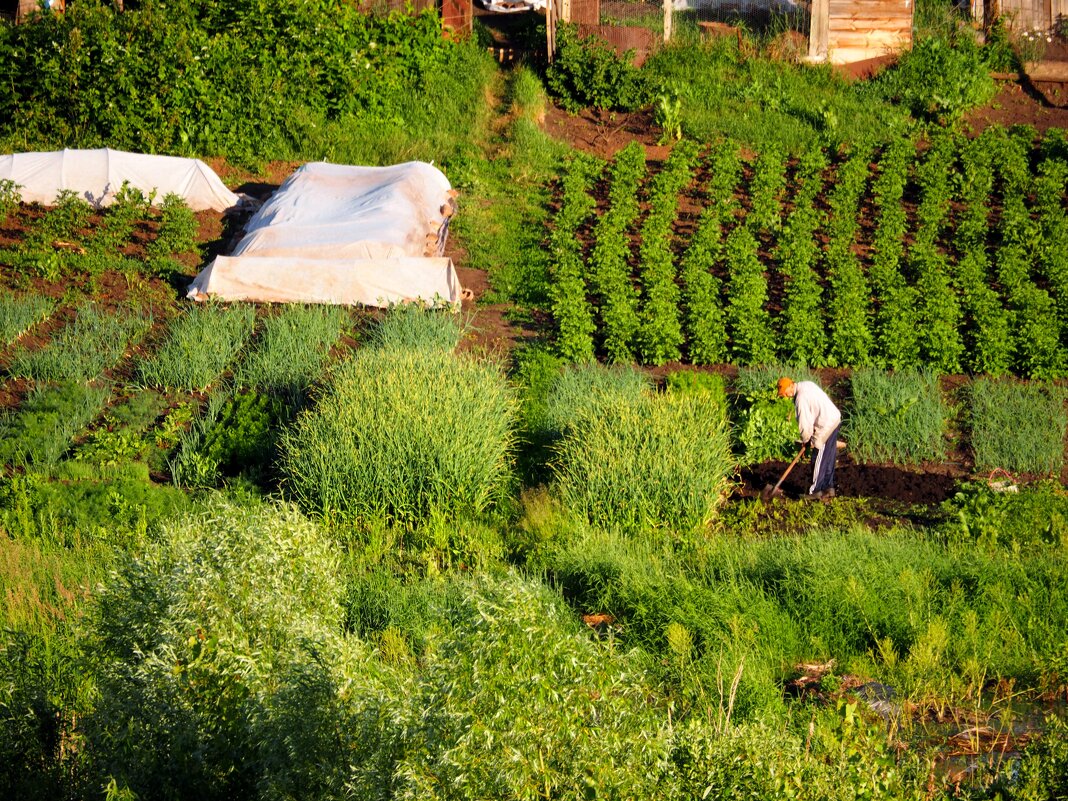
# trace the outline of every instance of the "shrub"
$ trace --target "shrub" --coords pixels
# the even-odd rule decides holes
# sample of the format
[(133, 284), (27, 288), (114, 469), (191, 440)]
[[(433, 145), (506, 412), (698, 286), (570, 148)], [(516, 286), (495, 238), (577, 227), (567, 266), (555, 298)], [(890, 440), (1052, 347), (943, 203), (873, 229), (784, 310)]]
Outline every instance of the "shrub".
[(98, 704), (86, 728), (97, 772), (142, 797), (179, 798), (191, 793), (205, 799), (254, 795), (264, 774), (266, 743), (288, 736), (271, 725), (270, 705), (311, 666), (332, 653), (341, 618), (337, 555), (326, 536), (293, 510), (262, 506), (249, 509), (215, 501), (203, 511), (166, 525), (161, 537), (122, 565), (100, 590), (93, 607), (91, 654), (99, 667)]
[(983, 470), (1000, 468), (1013, 472), (1040, 474), (1059, 473), (1063, 465), (1064, 441), (1066, 426), (1063, 389), (1038, 382), (1026, 384), (1006, 379), (979, 378), (973, 383), (969, 392), (971, 433), (971, 441), (976, 467)]
[(283, 433), (281, 441), (282, 463), (288, 489), (304, 508), (318, 514), (367, 521), (383, 520), (412, 525), (436, 515), (450, 519), (476, 515), (488, 507), (508, 481), (515, 404), (503, 376), (495, 367), (439, 350), (385, 347), (360, 350), (351, 361), (342, 365), (317, 407), (297, 420), (294, 428)]
[(906, 106), (916, 117), (929, 120), (958, 117), (969, 108), (983, 103), (994, 96), (996, 87), (978, 46), (970, 35), (962, 35), (953, 42), (933, 37), (920, 40), (900, 60), (897, 67), (882, 74), (873, 82), (876, 91)]
[(890, 373), (867, 369), (855, 371), (851, 379), (852, 401), (846, 414), (851, 453), (859, 461), (886, 461), (898, 464), (918, 464), (943, 458), (945, 454), (944, 434), (949, 412), (940, 395), (937, 376), (929, 372), (905, 371)]
[(587, 107), (627, 111), (631, 111), (649, 102), (650, 92), (643, 74), (631, 64), (629, 55), (619, 57), (609, 45), (595, 37), (579, 37), (577, 26), (561, 23), (556, 30), (556, 54), (546, 73), (547, 90), (567, 109), (576, 112)]
[(707, 403), (689, 395), (643, 395), (633, 399), (605, 398), (577, 417), (558, 444), (554, 467), (556, 487), (565, 505), (594, 523), (623, 528), (662, 527), (681, 532), (692, 530), (709, 522), (727, 493), (732, 465), (725, 411), (710, 409)]

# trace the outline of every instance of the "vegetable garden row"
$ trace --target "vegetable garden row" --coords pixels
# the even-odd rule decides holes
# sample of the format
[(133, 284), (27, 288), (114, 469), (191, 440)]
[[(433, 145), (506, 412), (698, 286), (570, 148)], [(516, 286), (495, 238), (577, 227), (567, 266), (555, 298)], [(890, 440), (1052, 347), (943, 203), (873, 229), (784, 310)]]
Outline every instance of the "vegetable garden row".
[(947, 129), (922, 142), (903, 137), (878, 150), (858, 144), (832, 153), (814, 149), (793, 157), (770, 148), (748, 159), (736, 142), (722, 141), (703, 154), (693, 142), (679, 142), (657, 172), (649, 169), (642, 146), (632, 142), (608, 166), (589, 156), (575, 156), (559, 182), (557, 212), (551, 224), (551, 302), (560, 355), (577, 362), (593, 358), (658, 365), (670, 362), (758, 364), (776, 360), (819, 367), (929, 368), (941, 373), (1014, 374), (1046, 380), (1065, 375), (1068, 368), (1068, 222), (1064, 206), (1068, 175), (1068, 142), (1062, 129), (1052, 129), (1042, 138), (1026, 128), (990, 128), (971, 140)]

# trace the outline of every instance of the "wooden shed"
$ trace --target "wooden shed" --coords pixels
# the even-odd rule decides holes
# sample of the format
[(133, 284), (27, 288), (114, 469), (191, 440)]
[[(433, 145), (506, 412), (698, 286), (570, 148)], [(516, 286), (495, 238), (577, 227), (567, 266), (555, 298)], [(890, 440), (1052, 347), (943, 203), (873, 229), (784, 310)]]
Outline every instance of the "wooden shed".
[(1020, 31), (1031, 30), (1048, 32), (1062, 19), (1068, 20), (1068, 0), (970, 0), (973, 19), (982, 21), (987, 25), (992, 24), (994, 20), (1000, 17), (1005, 21), (1010, 29)]
[(912, 43), (913, 12), (914, 0), (812, 0), (809, 60), (839, 64), (853, 63), (896, 53), (909, 49)]

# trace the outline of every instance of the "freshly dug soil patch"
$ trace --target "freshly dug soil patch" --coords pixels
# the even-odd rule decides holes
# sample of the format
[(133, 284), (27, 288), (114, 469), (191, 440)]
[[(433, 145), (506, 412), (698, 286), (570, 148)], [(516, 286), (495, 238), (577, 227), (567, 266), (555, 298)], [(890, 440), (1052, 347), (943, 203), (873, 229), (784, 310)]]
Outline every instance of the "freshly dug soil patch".
[[(897, 466), (843, 463), (840, 458), (836, 470), (837, 496), (842, 497), (873, 497), (909, 504), (935, 505), (949, 499), (956, 491), (957, 477), (947, 472), (918, 472)], [(746, 468), (741, 472), (742, 488), (739, 494), (743, 497), (757, 497), (765, 486), (776, 484), (789, 462), (772, 461)], [(811, 462), (807, 461), (796, 466), (782, 486), (786, 499), (798, 499), (807, 492), (811, 479)]]

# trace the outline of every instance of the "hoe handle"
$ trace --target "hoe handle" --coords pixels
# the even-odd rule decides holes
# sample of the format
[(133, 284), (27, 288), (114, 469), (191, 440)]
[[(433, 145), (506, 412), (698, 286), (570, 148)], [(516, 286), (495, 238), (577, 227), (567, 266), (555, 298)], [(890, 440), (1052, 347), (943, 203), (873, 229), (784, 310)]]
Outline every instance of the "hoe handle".
[(779, 490), (779, 489), (794, 467), (805, 453), (807, 446), (802, 444), (801, 448), (790, 464), (788, 466), (773, 489), (773, 493)]

